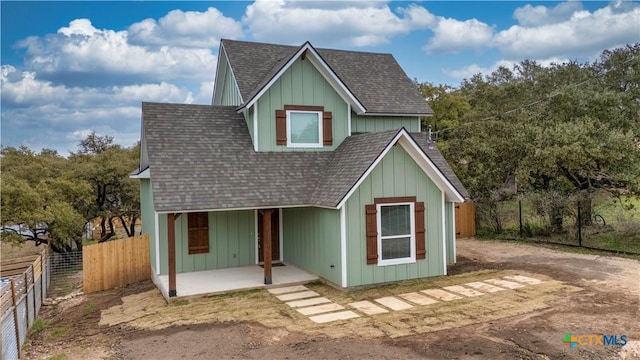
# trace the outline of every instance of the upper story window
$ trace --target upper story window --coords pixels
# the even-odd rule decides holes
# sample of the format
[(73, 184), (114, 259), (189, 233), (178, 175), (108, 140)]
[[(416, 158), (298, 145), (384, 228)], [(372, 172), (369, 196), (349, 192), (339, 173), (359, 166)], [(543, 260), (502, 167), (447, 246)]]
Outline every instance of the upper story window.
[(290, 110), (286, 111), (287, 121), (287, 147), (323, 147), (322, 138), (322, 111), (299, 111)]
[(328, 111), (324, 111), (324, 107), (320, 106), (292, 105), (285, 105), (283, 109), (276, 110), (276, 144), (293, 148), (321, 148), (324, 146), (330, 146), (333, 144), (332, 135), (332, 112)]

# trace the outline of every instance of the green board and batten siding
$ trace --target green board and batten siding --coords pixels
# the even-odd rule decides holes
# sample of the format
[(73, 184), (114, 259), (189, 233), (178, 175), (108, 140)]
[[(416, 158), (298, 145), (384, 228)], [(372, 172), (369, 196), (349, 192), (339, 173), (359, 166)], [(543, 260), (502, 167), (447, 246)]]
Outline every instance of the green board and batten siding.
[(221, 70), (224, 71), (224, 77), (223, 81), (222, 94), (219, 105), (232, 106), (239, 106), (242, 102), (241, 96), (232, 72), (229, 67), (227, 61), (223, 61), (224, 69)]
[[(390, 150), (347, 201), (345, 205), (347, 242), (347, 287), (356, 286), (432, 276), (444, 275), (443, 248), (442, 194), (440, 190), (419, 167), (400, 145), (396, 145)], [(426, 259), (407, 264), (384, 266), (366, 265), (366, 248), (365, 205), (372, 204), (375, 197), (399, 197), (401, 196), (416, 196), (417, 201), (425, 202), (426, 249), (427, 253)]]
[(290, 263), (322, 277), (336, 284), (341, 284), (340, 213), (337, 209), (310, 208), (297, 208), (283, 209), (283, 253), (285, 262)]
[(351, 118), (351, 129), (352, 133), (364, 133), (379, 132), (394, 129), (398, 129), (403, 127), (410, 132), (420, 132), (419, 117), (413, 116), (408, 117), (394, 116), (370, 116), (358, 115), (352, 111)]
[(155, 216), (151, 183), (150, 179), (140, 179), (140, 197), (142, 225), (142, 234), (148, 234), (149, 238), (150, 260), (151, 268), (152, 266), (154, 272), (157, 272), (156, 265), (156, 255), (155, 224)]
[(253, 143), (254, 141), (255, 143), (254, 134), (254, 120), (253, 115), (254, 111), (254, 107), (252, 106), (244, 112), (244, 116), (246, 124), (248, 128), (249, 133)]
[[(257, 103), (259, 143), (259, 151), (333, 151), (348, 135), (348, 105), (338, 94), (318, 71), (310, 61), (298, 59), (282, 75), (260, 98)], [(332, 128), (333, 136), (333, 145), (320, 148), (290, 148), (276, 145), (275, 111), (283, 109), (285, 105), (324, 106), (324, 111), (331, 111), (333, 116)]]
[[(188, 248), (187, 228), (188, 221), (187, 214), (183, 214), (176, 219), (175, 227), (176, 237), (176, 272), (181, 273), (251, 265), (255, 264), (255, 212), (252, 210), (209, 212), (209, 240), (210, 248), (208, 253), (202, 254), (188, 255)], [(167, 229), (167, 214), (159, 214), (160, 245), (160, 274), (168, 274)]]

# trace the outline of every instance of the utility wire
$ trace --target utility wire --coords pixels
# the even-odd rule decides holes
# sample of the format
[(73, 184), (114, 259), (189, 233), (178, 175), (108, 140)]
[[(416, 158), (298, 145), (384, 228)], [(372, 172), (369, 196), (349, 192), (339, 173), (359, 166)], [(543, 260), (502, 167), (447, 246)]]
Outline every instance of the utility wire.
[[(555, 92), (551, 94), (539, 99), (513, 109), (497, 114), (477, 120), (464, 123), (459, 125), (458, 127), (485, 121), (497, 118), (501, 116), (507, 115), (532, 106), (548, 100), (553, 98), (561, 94), (566, 93), (566, 91), (580, 86), (597, 78), (598, 77), (594, 76), (578, 83), (566, 86), (563, 90)], [(441, 132), (443, 132), (456, 129), (452, 127), (447, 128), (435, 131), (436, 139), (438, 139)], [(624, 65), (631, 62), (637, 58), (635, 56), (623, 62), (621, 65)], [(599, 74), (596, 76), (604, 76), (609, 72), (604, 72), (606, 73)]]

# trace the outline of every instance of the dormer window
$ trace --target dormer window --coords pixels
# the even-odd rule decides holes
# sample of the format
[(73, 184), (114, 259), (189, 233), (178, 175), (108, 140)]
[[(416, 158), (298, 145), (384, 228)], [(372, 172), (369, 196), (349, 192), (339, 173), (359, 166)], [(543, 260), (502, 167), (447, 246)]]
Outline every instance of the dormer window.
[(285, 105), (283, 110), (276, 110), (276, 145), (285, 145), (291, 148), (321, 148), (324, 146), (330, 146), (333, 144), (332, 137), (332, 112), (324, 111), (324, 107), (320, 106)]
[(310, 111), (288, 110), (286, 112), (287, 140), (287, 147), (306, 147), (308, 148), (322, 147), (322, 112), (320, 111)]

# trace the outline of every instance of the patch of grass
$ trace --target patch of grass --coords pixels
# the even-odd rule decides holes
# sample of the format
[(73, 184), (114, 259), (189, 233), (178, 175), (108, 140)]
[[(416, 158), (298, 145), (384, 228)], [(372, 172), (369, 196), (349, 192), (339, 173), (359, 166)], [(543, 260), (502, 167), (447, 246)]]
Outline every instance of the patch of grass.
[(40, 318), (37, 318), (34, 322), (29, 332), (29, 337), (36, 335), (42, 331), (48, 326), (47, 322)]
[(93, 313), (95, 310), (95, 304), (91, 303), (89, 304), (87, 304), (84, 310), (85, 315), (89, 315)]
[(57, 354), (49, 358), (48, 360), (66, 360), (67, 358), (66, 354), (62, 353), (61, 354)]
[(262, 290), (260, 289), (249, 289), (251, 290), (238, 291), (240, 292), (226, 293), (209, 295), (207, 298), (212, 299), (221, 299), (237, 297), (243, 297), (248, 295), (252, 295), (260, 292)]
[(188, 300), (184, 300), (178, 300), (171, 302), (171, 305), (174, 306), (181, 306), (188, 305), (190, 302)]
[(58, 338), (63, 336), (69, 331), (69, 327), (65, 326), (61, 326), (63, 327), (59, 327), (53, 328), (49, 336), (51, 338)]

